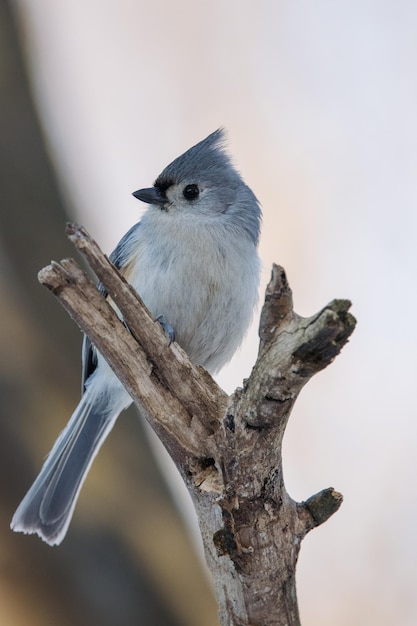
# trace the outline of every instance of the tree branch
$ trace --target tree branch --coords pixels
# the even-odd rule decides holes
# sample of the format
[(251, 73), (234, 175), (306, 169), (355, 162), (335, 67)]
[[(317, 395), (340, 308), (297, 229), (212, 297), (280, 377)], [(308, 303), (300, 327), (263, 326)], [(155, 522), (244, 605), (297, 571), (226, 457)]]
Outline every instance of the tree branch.
[[(325, 489), (302, 503), (294, 502), (286, 492), (283, 480), (281, 453), (283, 435), (292, 408), (301, 389), (313, 375), (331, 363), (346, 343), (355, 326), (355, 320), (348, 310), (351, 304), (346, 300), (334, 300), (313, 317), (303, 318), (294, 313), (291, 292), (283, 269), (274, 264), (261, 316), (259, 354), (249, 379), (228, 398), (203, 368), (192, 365), (178, 343), (169, 344), (161, 328), (152, 318), (135, 292), (124, 280), (82, 227), (71, 224), (67, 229), (68, 236), (90, 265), (108, 293), (107, 301), (73, 260), (52, 264), (39, 272), (39, 280), (52, 291), (109, 363), (169, 451), (189, 490), (197, 511), (207, 559), (213, 577), (222, 626), (291, 626), (300, 624), (295, 589), (295, 569), (301, 541), (310, 530), (326, 521), (340, 506), (343, 497), (332, 489)], [(120, 311), (130, 331), (120, 321), (114, 309)]]

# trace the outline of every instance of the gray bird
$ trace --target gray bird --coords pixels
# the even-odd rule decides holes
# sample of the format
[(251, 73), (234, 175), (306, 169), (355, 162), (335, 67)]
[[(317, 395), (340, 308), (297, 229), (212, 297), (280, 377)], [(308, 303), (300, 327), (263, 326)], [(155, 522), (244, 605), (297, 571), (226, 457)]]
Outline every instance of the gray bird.
[[(152, 314), (163, 321), (165, 328), (174, 330), (175, 338), (188, 354), (191, 361), (215, 373), (229, 361), (241, 342), (250, 322), (257, 299), (260, 269), (257, 247), (260, 227), (261, 211), (256, 197), (233, 166), (224, 150), (224, 131), (219, 129), (178, 157), (162, 171), (151, 188), (139, 190), (132, 195), (150, 205), (139, 222), (130, 229), (117, 246), (110, 258), (126, 279), (137, 291)], [(83, 395), (69, 422), (56, 441), (38, 476), (16, 511), (11, 524), (13, 530), (38, 535), (50, 545), (60, 544), (66, 534), (82, 484), (95, 457), (121, 411), (129, 406), (132, 400), (104, 359), (85, 337), (83, 345)]]

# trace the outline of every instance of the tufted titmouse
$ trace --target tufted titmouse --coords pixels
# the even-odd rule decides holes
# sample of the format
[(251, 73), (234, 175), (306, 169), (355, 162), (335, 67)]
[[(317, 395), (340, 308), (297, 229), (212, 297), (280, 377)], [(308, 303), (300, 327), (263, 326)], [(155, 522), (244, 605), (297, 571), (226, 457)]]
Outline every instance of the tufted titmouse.
[[(159, 175), (152, 188), (137, 191), (133, 195), (150, 206), (141, 219), (122, 239), (110, 257), (112, 261), (140, 295), (153, 316), (161, 316), (166, 329), (175, 331), (175, 338), (188, 354), (192, 362), (202, 366), (212, 373), (216, 372), (230, 359), (240, 343), (250, 321), (257, 298), (260, 268), (257, 251), (261, 214), (257, 199), (234, 168), (223, 148), (224, 133), (220, 128), (176, 159)], [(101, 355), (97, 353), (88, 338), (84, 338), (82, 355), (83, 369), (83, 393), (80, 403), (54, 445), (37, 478), (16, 511), (11, 524), (12, 530), (37, 534), (50, 545), (60, 544), (66, 534), (80, 489), (94, 458), (121, 411), (132, 403), (130, 397)]]

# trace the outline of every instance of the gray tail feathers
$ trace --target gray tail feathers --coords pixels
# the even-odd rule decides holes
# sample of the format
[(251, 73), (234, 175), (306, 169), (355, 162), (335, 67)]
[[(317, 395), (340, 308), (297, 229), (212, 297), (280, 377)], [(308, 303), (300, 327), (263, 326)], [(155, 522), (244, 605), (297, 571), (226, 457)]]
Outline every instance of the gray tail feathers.
[(37, 478), (14, 514), (11, 525), (13, 530), (31, 534), (36, 533), (46, 542), (51, 545), (59, 544), (66, 534), (80, 489), (94, 458), (123, 407), (115, 407), (114, 399), (109, 404), (109, 397), (107, 393), (96, 395), (91, 387), (84, 394), (77, 408), (49, 454)]

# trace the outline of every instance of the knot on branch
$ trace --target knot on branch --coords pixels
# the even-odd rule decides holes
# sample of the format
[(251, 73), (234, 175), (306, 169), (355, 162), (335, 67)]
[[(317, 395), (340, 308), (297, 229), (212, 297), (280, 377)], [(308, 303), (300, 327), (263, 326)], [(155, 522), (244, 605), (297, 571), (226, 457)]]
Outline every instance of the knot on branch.
[(311, 530), (327, 521), (340, 507), (343, 501), (343, 496), (331, 487), (317, 493), (298, 505), (299, 509), (299, 516), (304, 519), (304, 531), (303, 535)]

